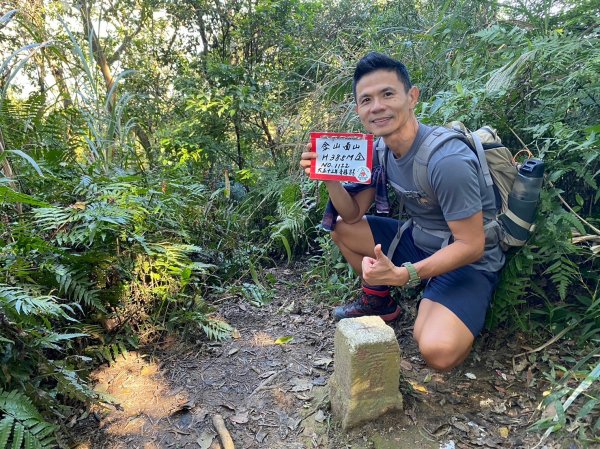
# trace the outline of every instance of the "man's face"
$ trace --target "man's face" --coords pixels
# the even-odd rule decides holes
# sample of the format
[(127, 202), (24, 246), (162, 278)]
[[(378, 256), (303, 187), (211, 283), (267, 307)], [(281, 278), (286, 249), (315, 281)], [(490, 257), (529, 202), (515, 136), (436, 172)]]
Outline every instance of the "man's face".
[(407, 94), (403, 84), (394, 71), (382, 70), (377, 70), (362, 77), (356, 85), (356, 95), (357, 103), (356, 110), (364, 127), (370, 132), (378, 136), (385, 137), (400, 131), (412, 116), (412, 112), (418, 100), (418, 88), (412, 87)]

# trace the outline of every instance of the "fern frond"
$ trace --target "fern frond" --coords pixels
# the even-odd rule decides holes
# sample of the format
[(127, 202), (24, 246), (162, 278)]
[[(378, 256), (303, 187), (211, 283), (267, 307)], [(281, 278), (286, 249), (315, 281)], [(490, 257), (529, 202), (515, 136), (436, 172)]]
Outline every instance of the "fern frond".
[(213, 318), (209, 318), (199, 323), (202, 329), (210, 340), (220, 341), (225, 339), (229, 337), (233, 329), (229, 324), (221, 320)]
[(0, 284), (0, 308), (7, 313), (15, 313), (19, 315), (59, 316), (68, 320), (73, 321), (73, 319), (65, 312), (71, 310), (69, 306), (57, 303), (58, 298), (50, 295), (37, 296), (33, 296), (23, 288), (10, 286), (4, 284)]
[(54, 363), (55, 370), (51, 375), (56, 379), (58, 386), (58, 392), (70, 398), (84, 402), (89, 402), (96, 399), (97, 395), (79, 375), (74, 371), (55, 364)]
[(64, 333), (48, 332), (44, 335), (38, 336), (32, 344), (34, 346), (38, 346), (49, 349), (53, 349), (59, 351), (64, 349), (56, 343), (58, 343), (82, 337), (86, 337), (88, 334), (80, 333)]
[(46, 207), (50, 205), (29, 195), (19, 192), (17, 192), (9, 187), (8, 186), (0, 185), (0, 203), (9, 204), (19, 203), (34, 206), (39, 206)]
[(128, 352), (126, 347), (124, 343), (120, 341), (110, 344), (104, 344), (93, 346), (88, 346), (85, 350), (88, 355), (96, 360), (101, 363), (108, 363), (109, 365), (116, 361), (119, 356), (125, 357)]
[(13, 416), (7, 415), (0, 421), (0, 448), (3, 448), (7, 447), (8, 440), (11, 434), (13, 426), (14, 420)]
[(544, 272), (544, 274), (548, 274), (551, 280), (555, 285), (561, 299), (565, 301), (567, 289), (577, 281), (579, 277), (579, 269), (577, 265), (565, 256), (562, 256), (548, 267)]
[(93, 284), (88, 280), (85, 273), (72, 269), (71, 270), (64, 266), (59, 264), (54, 267), (56, 279), (59, 285), (59, 292), (67, 295), (72, 300), (78, 303), (82, 302), (88, 306), (106, 313), (106, 311), (100, 300), (97, 290), (93, 288)]
[(530, 284), (530, 278), (533, 271), (533, 262), (524, 251), (520, 251), (512, 256), (507, 262), (502, 272), (500, 281), (495, 291), (490, 314), (488, 316), (488, 324), (493, 327), (500, 323), (505, 321), (512, 315), (523, 330), (525, 326), (516, 308), (525, 303), (524, 297)]
[(51, 424), (44, 420), (39, 412), (28, 397), (22, 393), (15, 390), (9, 392), (0, 389), (0, 410), (5, 415), (0, 424), (0, 447), (4, 448), (9, 446), (15, 449), (26, 448), (40, 448), (44, 449), (54, 447), (56, 441), (54, 436), (57, 426)]
[(530, 50), (532, 51), (525, 52), (519, 55), (518, 59), (506, 64), (495, 72), (490, 78), (486, 84), (486, 89), (490, 92), (500, 91), (508, 89), (515, 79), (517, 75), (529, 60), (532, 60), (536, 54), (536, 50)]

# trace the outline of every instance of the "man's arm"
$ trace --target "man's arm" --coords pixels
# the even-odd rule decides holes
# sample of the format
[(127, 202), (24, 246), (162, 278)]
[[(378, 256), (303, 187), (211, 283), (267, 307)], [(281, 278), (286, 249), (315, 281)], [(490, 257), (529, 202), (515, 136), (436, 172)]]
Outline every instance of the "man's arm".
[[(483, 226), (483, 212), (479, 212), (464, 220), (449, 221), (448, 224), (454, 239), (452, 243), (436, 252), (430, 256), (414, 264), (420, 279), (426, 279), (446, 273), (479, 260), (484, 255), (485, 237)], [(372, 285), (390, 285), (403, 286), (408, 282), (409, 278), (408, 270), (404, 267), (397, 267), (382, 252), (379, 244), (375, 248), (376, 259), (368, 257), (363, 258), (362, 268), (363, 280)]]

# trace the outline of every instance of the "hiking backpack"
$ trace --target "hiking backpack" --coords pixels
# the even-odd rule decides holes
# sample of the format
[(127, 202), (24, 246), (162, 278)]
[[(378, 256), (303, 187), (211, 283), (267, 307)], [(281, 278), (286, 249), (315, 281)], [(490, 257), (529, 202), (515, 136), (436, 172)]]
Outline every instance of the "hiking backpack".
[[(510, 150), (503, 145), (495, 130), (489, 126), (485, 126), (473, 132), (469, 132), (461, 122), (451, 122), (445, 127), (435, 127), (418, 149), (413, 162), (413, 179), (422, 200), (429, 205), (437, 205), (437, 199), (428, 178), (428, 164), (433, 154), (447, 142), (452, 139), (459, 139), (476, 153), (486, 185), (494, 188), (498, 210), (492, 213), (484, 211), (484, 228), (486, 236), (486, 246), (499, 244), (505, 252), (510, 248), (523, 246), (527, 240), (518, 237), (510, 230), (517, 228), (528, 235), (534, 230), (535, 225), (521, 219), (509, 208), (509, 196), (518, 173), (518, 167)], [(388, 257), (392, 257), (404, 231), (414, 223), (409, 217), (400, 227), (388, 250)], [(389, 149), (380, 137), (375, 146), (379, 156), (379, 161), (385, 172)], [(442, 248), (448, 244), (452, 236), (450, 231), (429, 230), (420, 228), (425, 232), (443, 239)], [(400, 215), (404, 208), (404, 197), (400, 194)]]

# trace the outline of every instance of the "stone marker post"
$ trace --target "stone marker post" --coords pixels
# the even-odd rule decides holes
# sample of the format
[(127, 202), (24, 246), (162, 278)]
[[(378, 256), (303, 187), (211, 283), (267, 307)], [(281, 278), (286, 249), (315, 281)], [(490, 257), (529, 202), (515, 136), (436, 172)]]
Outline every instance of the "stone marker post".
[(334, 372), (329, 382), (331, 404), (334, 417), (340, 420), (344, 430), (375, 419), (389, 411), (402, 409), (402, 396), (399, 391), (400, 349), (393, 330), (378, 316), (343, 319), (337, 325), (334, 343)]

